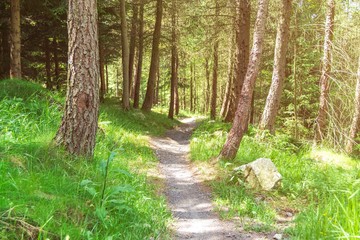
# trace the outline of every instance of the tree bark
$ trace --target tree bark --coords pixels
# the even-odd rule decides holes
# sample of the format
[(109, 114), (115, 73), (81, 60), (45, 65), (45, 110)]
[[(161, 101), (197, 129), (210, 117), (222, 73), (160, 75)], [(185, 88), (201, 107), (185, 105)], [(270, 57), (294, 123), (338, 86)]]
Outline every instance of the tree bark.
[(140, 93), (140, 89), (142, 74), (143, 53), (143, 48), (144, 38), (143, 34), (144, 28), (144, 4), (141, 0), (140, 6), (139, 21), (138, 37), (139, 41), (138, 52), (138, 61), (135, 79), (134, 96), (134, 108), (138, 109), (139, 107)]
[(10, 57), (11, 61), (10, 66), (10, 78), (21, 78), (21, 40), (20, 19), (20, 0), (11, 0), (11, 27), (10, 48)]
[(261, 120), (260, 125), (260, 129), (268, 129), (273, 135), (275, 132), (275, 123), (276, 117), (280, 104), (281, 95), (283, 90), (284, 80), (285, 82), (286, 55), (288, 46), (290, 31), (291, 5), (292, 5), (291, 0), (282, 0), (282, 10), (278, 26), (277, 33), (275, 48), (274, 59), (274, 65), (273, 70), (272, 81)]
[(254, 89), (257, 76), (259, 72), (260, 66), (265, 32), (265, 28), (268, 12), (269, 0), (259, 0), (258, 5), (257, 20), (256, 18), (253, 41), (253, 46), (251, 51), (250, 60), (248, 65), (243, 88), (239, 101), (234, 120), (233, 125), (228, 135), (227, 139), (219, 156), (219, 159), (233, 159), (236, 155), (241, 141), (244, 134), (248, 127), (249, 111), (251, 104)]
[(104, 61), (104, 51), (103, 46), (100, 40), (99, 42), (99, 58), (100, 76), (100, 101), (103, 102), (104, 102), (105, 98), (106, 90), (105, 76)]
[(125, 4), (125, 0), (120, 0), (120, 9), (121, 27), (121, 31), (122, 53), (122, 58), (123, 80), (123, 87), (122, 102), (122, 106), (124, 110), (130, 110), (129, 93), (129, 47), (128, 34), (126, 18)]
[(133, 1), (133, 8), (132, 6), (133, 12), (132, 21), (131, 25), (130, 42), (130, 46), (129, 65), (129, 92), (132, 92), (131, 89), (133, 85), (133, 81), (134, 67), (135, 58), (136, 40), (137, 36), (136, 31), (137, 33), (138, 6), (138, 1)]
[(68, 37), (69, 41), (68, 50), (68, 84), (65, 111), (63, 116), (61, 125), (56, 135), (55, 139), (58, 145), (61, 145), (72, 154), (78, 155), (93, 156), (95, 144), (95, 140), (98, 123), (99, 95), (99, 79), (100, 75), (99, 68), (99, 55), (97, 13), (97, 4), (96, 0), (80, 0), (76, 1), (69, 1), (68, 12)]
[(314, 137), (315, 142), (319, 142), (323, 140), (326, 133), (327, 123), (327, 116), (329, 96), (329, 80), (331, 72), (331, 65), (332, 43), (334, 27), (335, 4), (335, 0), (327, 0), (327, 10), (325, 26), (324, 53), (322, 64), (322, 72), (320, 80), (320, 103), (318, 115), (316, 120), (315, 131), (315, 139)]
[(58, 55), (58, 41), (56, 37), (54, 37), (52, 44), (53, 44), (53, 48), (54, 66), (54, 81), (56, 85), (57, 90), (60, 90), (61, 85), (60, 76), (60, 67)]
[(237, 12), (235, 20), (236, 38), (235, 36), (236, 47), (235, 56), (234, 77), (233, 84), (232, 93), (227, 114), (225, 118), (225, 122), (231, 122), (234, 120), (235, 114), (238, 104), (247, 70), (249, 59), (250, 33), (251, 4), (249, 0), (236, 0), (236, 10)]
[(357, 76), (357, 80), (355, 96), (355, 112), (352, 123), (349, 135), (349, 139), (347, 144), (346, 146), (346, 150), (348, 153), (352, 153), (353, 151), (353, 145), (357, 143), (356, 138), (358, 134), (360, 123), (360, 58), (359, 56), (358, 65)]
[(229, 53), (228, 72), (228, 80), (226, 84), (226, 87), (222, 105), (220, 113), (220, 116), (224, 119), (227, 114), (228, 110), (231, 96), (231, 91), (233, 76), (233, 65), (234, 67), (233, 58), (233, 45), (234, 47), (233, 41), (231, 41), (231, 45), (232, 45), (229, 49)]
[(217, 96), (218, 68), (218, 60), (219, 40), (219, 24), (220, 6), (218, 0), (216, 0), (215, 3), (216, 4), (215, 9), (215, 40), (214, 44), (213, 61), (213, 68), (212, 89), (211, 101), (210, 114), (210, 118), (215, 121), (216, 116)]
[(161, 27), (163, 8), (163, 1), (161, 0), (157, 0), (156, 19), (155, 27), (153, 35), (152, 54), (151, 59), (149, 76), (147, 85), (147, 89), (144, 102), (142, 106), (142, 110), (147, 111), (151, 111), (152, 105), (153, 107), (154, 90), (157, 73), (159, 63), (158, 58), (159, 60), (159, 47), (161, 35)]
[(210, 104), (210, 91), (211, 87), (210, 82), (210, 71), (209, 56), (206, 56), (205, 59), (205, 66), (206, 82), (206, 95), (205, 112), (208, 113)]

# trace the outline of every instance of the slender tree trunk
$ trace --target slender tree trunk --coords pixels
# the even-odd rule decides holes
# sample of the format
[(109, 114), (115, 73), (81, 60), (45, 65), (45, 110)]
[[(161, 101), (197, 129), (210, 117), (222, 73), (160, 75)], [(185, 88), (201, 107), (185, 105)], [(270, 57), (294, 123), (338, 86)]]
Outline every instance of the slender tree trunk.
[(134, 1), (133, 2), (133, 8), (132, 6), (133, 12), (132, 21), (131, 25), (130, 42), (130, 46), (129, 65), (129, 92), (132, 92), (131, 89), (133, 85), (133, 79), (135, 54), (137, 33), (138, 12), (138, 0)]
[(320, 103), (318, 115), (316, 120), (315, 131), (315, 139), (314, 137), (315, 142), (319, 142), (323, 140), (326, 133), (327, 123), (327, 116), (329, 96), (329, 80), (331, 72), (331, 65), (332, 43), (334, 27), (335, 4), (335, 0), (327, 0), (327, 10), (325, 28), (324, 53), (322, 64), (322, 72), (320, 80)]
[(214, 60), (213, 65), (213, 69), (212, 90), (211, 103), (210, 114), (210, 118), (215, 121), (216, 115), (217, 96), (218, 68), (218, 60), (219, 40), (219, 22), (220, 8), (218, 0), (216, 0), (215, 19), (215, 39), (213, 57)]
[(280, 21), (278, 25), (276, 41), (274, 57), (274, 65), (273, 70), (272, 81), (261, 120), (260, 124), (260, 128), (269, 130), (273, 135), (275, 132), (275, 123), (276, 117), (280, 104), (281, 94), (282, 94), (285, 77), (286, 60), (286, 56), (288, 45), (290, 29), (291, 7), (291, 0), (282, 0), (282, 10), (280, 18)]
[(21, 78), (21, 41), (20, 20), (20, 0), (11, 0), (11, 24), (10, 53), (11, 62), (10, 65), (10, 78)]
[(179, 114), (180, 107), (179, 92), (179, 80), (178, 76), (179, 62), (178, 52), (176, 52), (176, 61), (175, 63), (176, 69), (175, 68), (176, 73), (176, 79), (174, 89), (175, 93), (174, 91), (175, 97), (174, 95), (175, 107), (175, 115), (178, 116)]
[(144, 4), (141, 0), (140, 6), (139, 21), (138, 37), (139, 41), (138, 52), (138, 61), (136, 74), (135, 78), (134, 97), (134, 108), (139, 108), (140, 93), (140, 89), (142, 74), (143, 53), (143, 46), (144, 38), (143, 34), (144, 28)]
[(122, 58), (123, 80), (123, 88), (122, 101), (122, 105), (124, 110), (129, 110), (130, 108), (129, 95), (129, 64), (129, 47), (128, 34), (126, 18), (125, 4), (125, 0), (120, 0), (120, 7), (121, 27), (121, 31), (122, 53)]
[(100, 41), (99, 43), (99, 57), (100, 75), (100, 101), (103, 102), (104, 102), (105, 98), (106, 90), (105, 76), (104, 61), (104, 52), (103, 47)]
[(46, 79), (46, 88), (52, 91), (53, 85), (51, 78), (51, 55), (49, 43), (49, 40), (46, 36), (46, 38), (44, 41), (44, 45), (45, 61)]
[(172, 14), (171, 18), (172, 28), (172, 35), (171, 62), (171, 73), (170, 100), (170, 104), (168, 117), (171, 119), (175, 118), (174, 117), (175, 107), (175, 99), (177, 84), (178, 77), (177, 74), (177, 33), (176, 35), (177, 27), (177, 23), (176, 19), (177, 15), (176, 10), (177, 12), (176, 0), (172, 0)]
[(60, 78), (60, 67), (58, 55), (58, 41), (56, 37), (54, 37), (53, 40), (52, 45), (53, 43), (53, 49), (54, 67), (54, 81), (56, 85), (57, 90), (60, 90), (61, 85)]
[(359, 56), (358, 64), (357, 77), (357, 81), (355, 95), (355, 112), (352, 123), (349, 135), (349, 139), (347, 144), (346, 146), (346, 150), (348, 153), (352, 153), (354, 144), (358, 142), (355, 140), (358, 134), (360, 125), (360, 58)]
[(205, 66), (206, 82), (206, 104), (205, 102), (206, 107), (205, 112), (208, 113), (210, 105), (210, 87), (211, 89), (210, 80), (210, 69), (209, 58), (210, 57), (206, 56), (205, 61)]
[(149, 76), (147, 85), (147, 89), (144, 102), (142, 108), (142, 110), (147, 111), (151, 111), (152, 105), (153, 105), (154, 91), (155, 84), (158, 67), (159, 63), (158, 58), (159, 60), (159, 48), (161, 33), (162, 11), (163, 13), (163, 1), (161, 0), (157, 0), (156, 21), (153, 36), (152, 54), (151, 59)]
[(232, 128), (229, 133), (227, 139), (219, 156), (219, 159), (232, 159), (236, 156), (240, 143), (245, 132), (248, 126), (249, 110), (251, 106), (252, 96), (260, 66), (265, 32), (265, 28), (268, 12), (269, 0), (259, 0), (258, 5), (257, 20), (256, 18), (254, 33), (253, 46), (251, 51), (250, 60), (248, 66), (243, 88), (239, 101)]
[(233, 58), (233, 47), (234, 45), (232, 40), (232, 45), (229, 49), (229, 54), (228, 73), (228, 80), (226, 84), (226, 88), (220, 113), (221, 118), (225, 118), (226, 115), (228, 111), (231, 95), (231, 91), (233, 75), (233, 65), (234, 67)]
[(105, 67), (106, 81), (106, 85), (105, 89), (107, 90), (105, 90), (106, 94), (108, 93), (109, 89), (109, 74), (108, 69), (108, 65), (106, 62)]
[(192, 63), (191, 62), (190, 69), (191, 67), (190, 72), (191, 73), (190, 80), (190, 112), (193, 112), (194, 110), (193, 102), (194, 96), (193, 84), (194, 80), (194, 64)]
[(1, 31), (1, 45), (2, 51), (1, 64), (0, 69), (1, 67), (0, 78), (1, 76), (4, 78), (8, 78), (10, 73), (10, 53), (9, 36), (8, 23), (6, 20), (3, 24)]
[(55, 139), (58, 145), (62, 145), (72, 154), (92, 157), (95, 145), (95, 140), (98, 123), (99, 93), (99, 85), (98, 83), (100, 75), (99, 68), (99, 55), (97, 13), (97, 5), (96, 0), (79, 0), (77, 1), (69, 1), (68, 10), (68, 37), (69, 41), (68, 52), (68, 85), (65, 111), (63, 116), (61, 125), (56, 135)]
[(245, 77), (247, 70), (249, 59), (250, 33), (251, 4), (249, 0), (236, 0), (236, 10), (237, 12), (235, 20), (235, 24), (236, 34), (235, 38), (236, 46), (235, 57), (234, 76), (232, 92), (232, 96), (230, 100), (229, 107), (225, 120), (227, 122), (231, 122), (234, 120), (235, 114), (237, 108), (241, 93)]

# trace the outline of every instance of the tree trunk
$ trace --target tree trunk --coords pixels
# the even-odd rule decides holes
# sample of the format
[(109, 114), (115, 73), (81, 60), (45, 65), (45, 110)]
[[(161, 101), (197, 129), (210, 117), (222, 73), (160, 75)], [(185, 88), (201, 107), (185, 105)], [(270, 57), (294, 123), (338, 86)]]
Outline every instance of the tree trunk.
[(194, 92), (193, 87), (194, 83), (193, 85), (194, 77), (194, 65), (193, 63), (189, 63), (191, 64), (190, 67), (190, 74), (191, 72), (190, 81), (190, 112), (193, 112), (194, 108), (193, 103), (194, 94), (192, 93)]
[(233, 125), (228, 135), (227, 139), (219, 156), (219, 159), (231, 159), (235, 158), (237, 152), (241, 141), (244, 134), (248, 126), (249, 112), (251, 105), (252, 98), (256, 80), (259, 70), (260, 66), (265, 32), (265, 28), (268, 12), (269, 0), (259, 0), (258, 5), (257, 20), (256, 18), (254, 33), (253, 46), (251, 51), (250, 60), (248, 65), (243, 88), (239, 101), (234, 120)]
[(54, 81), (56, 85), (57, 90), (60, 90), (61, 85), (60, 76), (60, 68), (58, 54), (58, 45), (57, 41), (58, 41), (56, 37), (54, 37), (53, 40), (53, 49), (54, 67)]
[(104, 50), (102, 45), (100, 41), (99, 44), (99, 58), (100, 76), (100, 101), (103, 102), (104, 102), (105, 98), (106, 90), (105, 76), (104, 61)]
[(158, 62), (159, 56), (159, 48), (161, 33), (161, 28), (162, 16), (163, 8), (162, 4), (163, 4), (162, 0), (157, 0), (156, 20), (155, 27), (153, 35), (152, 54), (151, 59), (149, 76), (147, 85), (147, 89), (144, 102), (142, 108), (142, 110), (147, 111), (151, 111), (153, 104), (154, 90), (156, 78), (158, 68), (159, 60)]
[(215, 15), (215, 39), (213, 56), (214, 60), (213, 65), (213, 69), (212, 90), (211, 101), (210, 114), (210, 118), (215, 121), (216, 115), (217, 95), (217, 91), (218, 65), (218, 61), (219, 37), (219, 22), (220, 8), (218, 0), (216, 0)]
[(177, 12), (176, 4), (176, 0), (172, 0), (172, 14), (171, 18), (172, 30), (172, 35), (171, 62), (171, 76), (170, 97), (170, 104), (168, 117), (173, 120), (174, 116), (175, 108), (175, 104), (176, 100), (175, 100), (177, 84), (178, 79), (177, 72), (177, 23), (176, 19), (177, 15), (176, 10)]
[(205, 106), (206, 104), (205, 111), (207, 113), (208, 113), (210, 104), (210, 87), (211, 89), (210, 80), (210, 69), (209, 58), (210, 57), (206, 56), (205, 61), (205, 66), (206, 82), (206, 101)]
[(325, 134), (327, 126), (327, 116), (329, 96), (329, 81), (331, 70), (331, 63), (332, 43), (334, 27), (335, 4), (335, 0), (327, 0), (327, 10), (325, 28), (324, 50), (324, 54), (322, 62), (322, 72), (320, 80), (320, 103), (318, 115), (316, 120), (315, 133), (315, 139), (314, 137), (315, 142), (319, 142), (324, 139)]
[(274, 65), (273, 70), (272, 81), (261, 120), (260, 125), (260, 129), (268, 129), (273, 135), (275, 132), (275, 123), (276, 117), (280, 104), (281, 94), (282, 94), (285, 77), (286, 59), (286, 55), (287, 51), (290, 32), (291, 4), (292, 6), (291, 0), (282, 0), (282, 10), (280, 18), (280, 21), (278, 25), (274, 57)]
[(231, 42), (232, 46), (229, 49), (229, 54), (228, 73), (228, 80), (226, 84), (226, 87), (222, 105), (220, 113), (220, 116), (224, 119), (227, 114), (228, 110), (231, 96), (231, 91), (233, 76), (233, 49), (234, 51), (233, 47), (234, 45), (232, 40)]
[(138, 55), (138, 61), (135, 79), (134, 96), (134, 108), (138, 109), (139, 107), (140, 93), (140, 89), (142, 74), (143, 53), (143, 46), (144, 38), (143, 34), (144, 28), (144, 4), (141, 0), (140, 7), (139, 22), (138, 39), (139, 37)]
[(52, 91), (53, 85), (51, 78), (51, 55), (49, 43), (49, 40), (46, 36), (46, 38), (44, 41), (44, 45), (45, 61), (46, 79), (46, 88)]
[(251, 4), (249, 0), (236, 0), (236, 8), (237, 12), (235, 20), (236, 38), (235, 36), (236, 47), (235, 56), (234, 77), (233, 84), (232, 93), (227, 114), (225, 118), (225, 122), (231, 122), (234, 120), (235, 114), (238, 104), (247, 70), (249, 59), (250, 33)]
[(1, 67), (0, 77), (7, 78), (9, 77), (10, 71), (10, 54), (9, 37), (9, 33), (7, 20), (3, 25), (1, 31), (1, 43), (2, 53), (1, 60), (1, 64), (0, 69)]
[(133, 85), (133, 79), (135, 56), (136, 43), (136, 39), (137, 35), (136, 36), (137, 29), (138, 9), (138, 1), (133, 1), (133, 8), (132, 6), (133, 11), (131, 31), (130, 36), (130, 46), (129, 65), (129, 92), (132, 92), (131, 89)]
[(122, 53), (122, 58), (123, 80), (123, 88), (122, 101), (122, 105), (124, 110), (129, 110), (130, 108), (129, 95), (129, 47), (128, 34), (126, 18), (125, 4), (125, 0), (120, 0), (120, 7), (121, 27), (121, 31)]
[(11, 27), (10, 48), (10, 56), (11, 60), (10, 67), (10, 78), (21, 78), (21, 41), (20, 20), (20, 0), (11, 0)]
[(348, 142), (346, 146), (346, 150), (348, 153), (352, 153), (354, 144), (357, 143), (356, 138), (358, 134), (360, 123), (360, 58), (359, 56), (358, 65), (357, 76), (357, 80), (355, 96), (355, 112), (352, 123), (350, 131), (349, 138)]
[(108, 69), (108, 65), (106, 62), (105, 66), (105, 70), (106, 82), (105, 81), (106, 85), (105, 89), (107, 90), (105, 90), (106, 94), (108, 93), (109, 89), (109, 74)]
[(62, 145), (72, 154), (92, 157), (95, 145), (95, 140), (98, 123), (99, 93), (99, 85), (98, 83), (100, 75), (99, 70), (99, 56), (97, 14), (97, 7), (96, 0), (79, 0), (77, 1), (69, 1), (68, 18), (68, 37), (69, 41), (68, 50), (68, 85), (65, 111), (63, 116), (61, 125), (56, 135), (55, 139), (58, 145)]

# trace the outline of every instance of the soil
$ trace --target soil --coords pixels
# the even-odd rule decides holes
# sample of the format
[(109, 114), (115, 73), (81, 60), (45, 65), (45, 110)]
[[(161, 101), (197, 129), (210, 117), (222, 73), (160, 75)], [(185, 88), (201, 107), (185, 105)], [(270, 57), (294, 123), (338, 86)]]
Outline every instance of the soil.
[(218, 215), (214, 210), (209, 189), (204, 186), (194, 172), (190, 162), (187, 157), (189, 150), (189, 141), (192, 131), (196, 126), (196, 122), (194, 118), (189, 118), (182, 121), (183, 124), (178, 127), (167, 132), (165, 137), (152, 138), (151, 143), (160, 161), (159, 168), (162, 175), (165, 179), (165, 186), (164, 193), (167, 198), (169, 206), (175, 220), (172, 225), (173, 235), (172, 239), (204, 239), (208, 240), (235, 239), (272, 239), (267, 236), (256, 233), (242, 232), (233, 222), (220, 220)]

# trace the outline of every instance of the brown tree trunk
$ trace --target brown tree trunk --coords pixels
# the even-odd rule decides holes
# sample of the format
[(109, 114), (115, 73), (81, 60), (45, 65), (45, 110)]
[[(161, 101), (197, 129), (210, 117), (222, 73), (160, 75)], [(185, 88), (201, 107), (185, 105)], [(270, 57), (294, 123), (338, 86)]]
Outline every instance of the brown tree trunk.
[(46, 79), (46, 88), (52, 91), (53, 85), (51, 78), (51, 55), (49, 43), (49, 40), (46, 36), (46, 38), (44, 41), (44, 45), (45, 61)]
[(20, 20), (20, 0), (11, 0), (11, 27), (10, 48), (10, 60), (11, 58), (10, 67), (10, 78), (21, 78), (21, 41)]
[(320, 103), (318, 115), (316, 120), (315, 131), (315, 139), (314, 137), (315, 142), (319, 142), (323, 140), (326, 133), (327, 123), (327, 116), (329, 96), (329, 81), (331, 70), (331, 61), (332, 43), (334, 27), (335, 4), (335, 0), (327, 0), (327, 10), (325, 26), (324, 52), (322, 63), (322, 72), (320, 80)]
[(154, 90), (157, 72), (159, 63), (158, 58), (159, 60), (159, 48), (161, 33), (161, 27), (163, 8), (163, 1), (161, 0), (157, 0), (156, 15), (156, 20), (155, 27), (153, 35), (152, 54), (151, 59), (149, 76), (147, 85), (147, 89), (144, 102), (142, 106), (142, 110), (147, 111), (151, 111), (152, 105), (153, 107)]
[(99, 57), (100, 75), (100, 101), (103, 102), (104, 102), (105, 98), (106, 90), (105, 76), (104, 61), (104, 50), (102, 45), (100, 41), (99, 44)]
[(356, 138), (357, 137), (360, 125), (360, 58), (359, 56), (358, 64), (357, 77), (357, 81), (355, 95), (355, 112), (352, 123), (349, 135), (349, 139), (347, 144), (346, 146), (346, 150), (348, 153), (352, 153), (354, 144), (357, 143)]
[(144, 38), (143, 34), (144, 28), (144, 4), (141, 0), (140, 6), (139, 21), (138, 37), (139, 41), (138, 52), (138, 60), (136, 73), (135, 77), (134, 98), (134, 108), (138, 109), (139, 107), (140, 93), (140, 89), (142, 74), (143, 53), (143, 46)]
[(273, 70), (272, 81), (261, 120), (260, 124), (260, 128), (264, 130), (267, 129), (273, 134), (275, 133), (275, 123), (276, 117), (280, 104), (281, 94), (282, 94), (285, 77), (286, 59), (286, 55), (287, 51), (290, 32), (291, 4), (292, 6), (291, 0), (282, 0), (282, 10), (280, 18), (280, 21), (278, 25), (276, 41), (274, 57), (274, 65)]
[(205, 61), (205, 66), (206, 82), (206, 101), (205, 106), (206, 104), (205, 111), (207, 113), (208, 113), (210, 105), (210, 87), (211, 89), (210, 80), (210, 69), (209, 58), (210, 57), (206, 56)]
[(132, 6), (133, 13), (131, 26), (130, 41), (130, 46), (129, 65), (129, 92), (132, 92), (131, 89), (133, 85), (133, 79), (134, 69), (136, 42), (137, 34), (137, 29), (138, 9), (138, 1), (133, 1), (133, 8)]
[(105, 80), (106, 78), (105, 84), (106, 82), (105, 90), (106, 94), (108, 93), (109, 89), (109, 74), (108, 69), (108, 65), (106, 62), (105, 67), (105, 77), (106, 75)]
[(176, 10), (177, 12), (176, 4), (176, 0), (172, 0), (172, 14), (171, 18), (172, 30), (172, 35), (171, 62), (171, 73), (170, 100), (170, 104), (168, 116), (170, 119), (174, 119), (175, 105), (176, 100), (175, 100), (177, 84), (178, 79), (177, 72), (177, 23), (176, 19), (177, 15)]
[(124, 110), (130, 110), (129, 93), (129, 47), (128, 34), (126, 18), (125, 4), (125, 0), (120, 0), (120, 9), (121, 27), (121, 31), (122, 53), (122, 58), (123, 80), (123, 88), (122, 101), (122, 105)]
[(217, 96), (218, 68), (218, 59), (219, 41), (218, 36), (219, 38), (219, 22), (220, 8), (218, 0), (216, 0), (215, 3), (216, 4), (215, 11), (215, 39), (213, 57), (213, 69), (212, 90), (211, 100), (210, 113), (210, 118), (215, 121), (216, 116)]
[(219, 156), (219, 159), (233, 159), (236, 155), (241, 141), (244, 134), (248, 127), (249, 111), (250, 110), (253, 92), (257, 76), (259, 72), (260, 65), (265, 32), (265, 28), (268, 12), (269, 0), (259, 0), (258, 5), (257, 20), (256, 18), (254, 33), (253, 46), (251, 51), (250, 60), (248, 65), (243, 88), (239, 101), (233, 124), (233, 125), (228, 135), (227, 139)]
[(236, 46), (235, 57), (234, 76), (231, 99), (230, 98), (229, 108), (225, 120), (227, 122), (231, 122), (234, 120), (235, 114), (238, 104), (247, 70), (249, 59), (250, 33), (251, 4), (249, 0), (236, 0), (236, 10), (237, 12), (235, 20), (235, 24), (236, 34), (235, 38)]
[(191, 67), (190, 72), (191, 73), (190, 80), (190, 112), (193, 112), (194, 110), (193, 102), (194, 96), (194, 92), (193, 88), (194, 89), (193, 85), (194, 79), (194, 64), (192, 63), (191, 62), (190, 69)]
[(58, 45), (57, 41), (58, 41), (56, 37), (54, 37), (53, 42), (53, 49), (54, 67), (54, 81), (56, 85), (57, 90), (60, 90), (61, 85), (60, 76), (60, 68), (58, 54)]
[(231, 96), (231, 91), (233, 76), (233, 49), (234, 51), (233, 47), (234, 45), (232, 40), (231, 44), (233, 45), (229, 48), (229, 54), (228, 73), (228, 80), (226, 84), (226, 87), (222, 105), (220, 113), (220, 116), (224, 119), (227, 114), (228, 110)]
[(95, 140), (98, 123), (99, 93), (99, 85), (98, 83), (100, 75), (99, 70), (99, 51), (98, 40), (97, 7), (96, 0), (79, 0), (77, 1), (69, 1), (68, 12), (68, 37), (69, 41), (68, 50), (68, 85), (65, 111), (63, 116), (61, 125), (56, 135), (55, 139), (58, 145), (62, 145), (72, 154), (92, 157), (95, 145)]
[(0, 76), (0, 77), (7, 78), (9, 77), (10, 71), (10, 55), (9, 36), (8, 23), (9, 22), (5, 21), (1, 29), (1, 47), (2, 51), (1, 58), (1, 64), (0, 69), (1, 67)]

